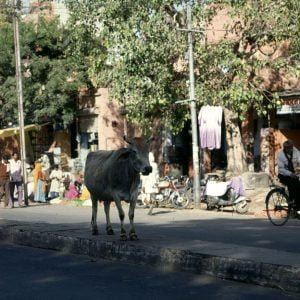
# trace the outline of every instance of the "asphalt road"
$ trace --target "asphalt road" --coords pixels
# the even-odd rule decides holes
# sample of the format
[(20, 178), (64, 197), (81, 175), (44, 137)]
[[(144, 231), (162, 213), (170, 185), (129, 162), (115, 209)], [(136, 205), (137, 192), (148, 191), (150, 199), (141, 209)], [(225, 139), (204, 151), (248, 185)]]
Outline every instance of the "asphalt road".
[[(156, 245), (169, 241), (179, 240), (183, 244), (190, 243), (191, 239), (196, 240), (202, 240), (210, 242), (227, 243), (250, 247), (261, 247), (266, 249), (300, 253), (300, 241), (297, 237), (300, 229), (300, 220), (291, 220), (285, 225), (281, 227), (273, 226), (267, 218), (258, 218), (252, 215), (245, 215), (233, 214), (229, 212), (215, 212), (203, 210), (198, 211), (194, 210), (177, 210), (156, 208), (152, 217), (147, 215), (148, 209), (136, 209), (135, 214), (136, 229), (140, 240), (154, 240)], [(78, 207), (55, 205), (38, 205), (25, 208), (5, 209), (0, 209), (0, 219), (14, 220), (39, 223), (38, 222), (63, 225), (71, 224), (79, 228), (85, 229), (90, 233), (91, 207)], [(111, 207), (111, 219), (116, 235), (117, 240), (120, 232), (120, 224), (116, 207)], [(100, 235), (105, 234), (105, 218), (103, 207), (99, 207), (98, 214), (98, 222)], [(125, 221), (125, 225), (128, 229), (128, 210), (126, 206), (124, 210), (126, 214)]]
[(274, 289), (259, 287), (254, 285), (222, 280), (210, 277), (176, 272), (169, 272), (146, 267), (101, 260), (96, 260), (83, 256), (69, 255), (54, 251), (17, 246), (0, 243), (0, 255), (1, 259), (0, 276), (0, 299), (27, 300), (44, 299), (58, 300), (95, 299), (170, 299), (207, 299), (232, 300), (255, 299), (272, 300), (299, 299), (299, 295), (284, 292)]

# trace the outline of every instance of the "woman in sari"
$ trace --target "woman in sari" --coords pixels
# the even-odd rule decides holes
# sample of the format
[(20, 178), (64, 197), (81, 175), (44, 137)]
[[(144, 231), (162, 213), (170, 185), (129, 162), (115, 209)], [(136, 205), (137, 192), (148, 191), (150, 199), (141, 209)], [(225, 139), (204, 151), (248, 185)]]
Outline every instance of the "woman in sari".
[(41, 161), (37, 161), (35, 165), (34, 172), (34, 201), (37, 202), (46, 202), (45, 189), (45, 184), (44, 175), (42, 169), (42, 165)]

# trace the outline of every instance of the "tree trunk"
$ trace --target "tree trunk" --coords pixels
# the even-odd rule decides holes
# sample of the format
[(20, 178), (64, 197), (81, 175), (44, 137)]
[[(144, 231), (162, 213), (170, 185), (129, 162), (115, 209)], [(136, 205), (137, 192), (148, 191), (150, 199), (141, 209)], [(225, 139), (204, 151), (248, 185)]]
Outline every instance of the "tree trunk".
[(224, 109), (224, 113), (226, 133), (227, 160), (227, 171), (235, 175), (239, 175), (244, 172), (249, 171), (247, 170), (246, 155), (245, 150), (242, 141), (240, 130), (238, 124), (238, 119), (237, 115), (228, 109)]

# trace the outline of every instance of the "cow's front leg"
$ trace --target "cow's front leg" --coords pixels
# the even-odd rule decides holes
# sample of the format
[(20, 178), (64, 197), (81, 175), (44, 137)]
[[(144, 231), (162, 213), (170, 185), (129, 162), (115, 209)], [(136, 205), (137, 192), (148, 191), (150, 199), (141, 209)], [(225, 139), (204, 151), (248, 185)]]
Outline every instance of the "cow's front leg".
[(130, 201), (129, 211), (128, 215), (129, 215), (130, 226), (130, 230), (129, 235), (130, 240), (138, 240), (138, 239), (137, 235), (135, 231), (134, 220), (134, 215), (136, 203), (136, 201)]
[(93, 196), (91, 196), (92, 204), (92, 216), (91, 220), (92, 230), (92, 234), (94, 235), (98, 235), (97, 218), (98, 202), (97, 198), (96, 198)]
[(122, 241), (126, 241), (127, 240), (126, 231), (124, 227), (124, 220), (125, 216), (124, 211), (121, 205), (121, 200), (115, 200), (115, 203), (117, 207), (118, 211), (121, 224), (121, 233), (120, 238)]
[(108, 235), (113, 235), (114, 233), (114, 232), (111, 225), (110, 218), (110, 206), (111, 202), (109, 201), (104, 201), (104, 209), (106, 217), (106, 231)]

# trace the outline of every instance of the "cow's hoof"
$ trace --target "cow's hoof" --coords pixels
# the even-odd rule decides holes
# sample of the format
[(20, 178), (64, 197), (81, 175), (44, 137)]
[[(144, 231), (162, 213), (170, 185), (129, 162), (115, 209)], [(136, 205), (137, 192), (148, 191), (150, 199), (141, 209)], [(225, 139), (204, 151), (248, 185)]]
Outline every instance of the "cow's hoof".
[(107, 235), (114, 235), (114, 232), (112, 228), (108, 228), (107, 231), (106, 229)]
[(137, 234), (135, 233), (131, 233), (130, 235), (130, 239), (131, 241), (135, 241), (138, 240)]
[(93, 229), (92, 231), (92, 235), (99, 235), (98, 229)]
[(120, 240), (123, 241), (127, 241), (127, 237), (126, 234), (121, 234), (120, 236)]

